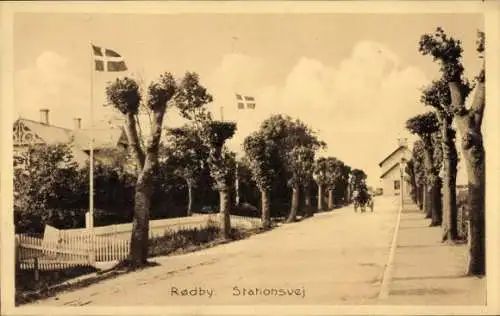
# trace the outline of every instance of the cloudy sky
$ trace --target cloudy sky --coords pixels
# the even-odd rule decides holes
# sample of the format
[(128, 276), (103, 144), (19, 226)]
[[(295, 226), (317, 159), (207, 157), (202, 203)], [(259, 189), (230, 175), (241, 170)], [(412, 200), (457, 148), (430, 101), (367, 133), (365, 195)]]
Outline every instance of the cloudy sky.
[[(380, 173), (377, 163), (395, 148), (397, 137), (407, 137), (403, 124), (410, 116), (429, 110), (419, 103), (420, 88), (438, 76), (438, 66), (418, 52), (418, 41), (421, 34), (433, 31), (437, 25), (463, 42), (465, 65), (470, 78), (476, 73), (479, 64), (475, 52), (476, 31), (483, 28), (483, 17), (477, 14), (261, 14), (177, 14), (161, 15), (16, 13), (14, 26), (15, 114), (37, 120), (40, 106), (50, 108), (50, 123), (72, 128), (72, 117), (82, 117), (84, 128), (89, 125), (91, 62), (90, 42), (115, 50), (125, 58), (130, 74), (142, 79), (146, 84), (166, 70), (179, 77), (186, 71), (195, 71), (215, 98), (211, 107), (215, 116), (220, 117), (222, 106), (224, 119), (236, 121), (239, 129), (229, 145), (233, 150), (240, 151), (242, 140), (271, 114), (282, 113), (302, 120), (318, 132), (318, 136), (329, 145), (321, 155), (334, 155), (353, 167), (363, 169), (369, 174), (369, 184), (378, 185)], [(112, 109), (103, 107), (105, 82), (115, 78), (117, 74), (96, 73), (94, 83), (94, 110), (96, 121), (103, 126), (113, 117), (120, 117)], [(234, 92), (256, 97), (257, 105), (255, 111), (237, 109)], [(173, 126), (182, 123), (174, 109), (167, 113), (166, 125)]]

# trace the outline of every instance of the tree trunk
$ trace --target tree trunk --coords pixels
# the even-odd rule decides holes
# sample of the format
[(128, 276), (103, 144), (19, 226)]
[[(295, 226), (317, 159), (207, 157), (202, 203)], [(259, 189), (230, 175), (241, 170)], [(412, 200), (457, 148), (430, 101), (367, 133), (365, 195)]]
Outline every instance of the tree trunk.
[(219, 190), (220, 206), (220, 217), (222, 234), (225, 239), (230, 239), (230, 233), (231, 228), (230, 221), (230, 197), (227, 186), (222, 186)]
[(192, 215), (193, 197), (193, 185), (191, 181), (186, 179), (188, 191), (188, 201), (187, 212), (187, 216), (191, 216)]
[(328, 191), (328, 208), (329, 210), (333, 210), (334, 208), (334, 191), (331, 187)]
[(288, 217), (286, 221), (288, 223), (297, 221), (296, 220), (296, 218), (299, 206), (299, 188), (296, 186), (295, 185), (292, 189), (292, 200), (290, 212)]
[(432, 226), (440, 226), (442, 223), (442, 198), (441, 193), (442, 183), (440, 179), (436, 177), (432, 186), (431, 192), (432, 196), (431, 195), (432, 201), (431, 227)]
[(485, 183), (484, 153), (482, 160), (473, 162), (467, 166), (469, 172), (469, 181), (468, 185), (469, 199), (468, 204), (469, 212), (470, 230), (469, 255), (467, 271), (467, 275), (485, 275), (485, 217), (484, 210), (485, 201), (484, 197)]
[(465, 98), (462, 92), (460, 82), (450, 82), (449, 86), (451, 94), (452, 107), (458, 109), (455, 114), (455, 120), (462, 139), (462, 150), (467, 169), (468, 179), (468, 187), (469, 195), (468, 200), (470, 227), (469, 255), (467, 271), (467, 275), (483, 275), (486, 273), (485, 268), (485, 161), (485, 154), (481, 129), (482, 121), (484, 112), (485, 102), (484, 68), (478, 77), (478, 81), (474, 98), (470, 109), (465, 109)]
[(136, 168), (139, 172), (143, 169), (145, 158), (145, 154), (142, 149), (139, 140), (138, 132), (137, 132), (135, 115), (130, 113), (126, 115), (126, 119), (125, 130), (127, 135), (128, 145), (132, 150), (133, 154), (135, 158)]
[(442, 221), (442, 213), (440, 207), (441, 203), (437, 203), (437, 197), (440, 196), (439, 178), (436, 171), (434, 165), (433, 152), (432, 143), (428, 137), (422, 139), (424, 146), (424, 159), (426, 175), (427, 186), (426, 191), (427, 196), (426, 197), (427, 204), (426, 213), (426, 218), (431, 218), (431, 222), (430, 226), (437, 226), (441, 225)]
[(270, 214), (270, 191), (268, 190), (264, 190), (260, 189), (261, 195), (261, 199), (262, 219), (262, 225), (264, 229), (269, 229), (271, 225)]
[(441, 119), (443, 160), (443, 213), (444, 217), (443, 228), (443, 240), (455, 241), (458, 239), (457, 222), (456, 188), (457, 158), (457, 153), (454, 141), (454, 132), (451, 128), (451, 119), (441, 114), (443, 117)]
[(323, 185), (319, 183), (318, 184), (318, 202), (317, 200), (318, 205), (317, 207), (319, 212), (323, 211), (324, 207), (324, 203), (323, 198), (324, 200)]
[(423, 206), (423, 210), (426, 216), (424, 217), (426, 218), (430, 218), (430, 209), (428, 203), (428, 187), (426, 183), (424, 183), (423, 186), (422, 192)]
[(346, 187), (346, 197), (345, 195), (346, 199), (345, 204), (348, 205), (351, 203), (351, 196), (352, 192), (351, 188), (349, 184), (347, 184)]
[[(143, 167), (138, 177), (135, 190), (135, 195), (133, 221), (129, 258), (130, 263), (133, 268), (142, 266), (147, 264), (149, 229), (149, 214), (151, 206), (151, 201), (153, 190), (153, 177), (158, 161), (158, 152), (162, 129), (162, 125), (165, 108), (157, 110), (153, 114), (154, 118), (152, 123), (152, 133), (151, 138), (146, 149), (146, 155)], [(137, 159), (140, 160), (140, 147), (134, 149)], [(128, 137), (134, 138), (132, 134)], [(137, 130), (134, 135), (137, 136)]]
[(153, 171), (150, 164), (146, 164), (137, 181), (135, 191), (135, 197), (132, 232), (129, 259), (132, 267), (139, 267), (144, 265), (147, 263), (149, 230), (149, 214), (151, 205), (152, 189), (152, 179)]
[(305, 211), (304, 209), (305, 217), (311, 217), (314, 215), (313, 210), (311, 204), (311, 198), (310, 187), (307, 185), (305, 185), (304, 188), (304, 205)]
[(416, 189), (417, 193), (417, 204), (420, 210), (423, 210), (423, 200), (422, 191), (422, 187), (421, 185), (417, 185)]

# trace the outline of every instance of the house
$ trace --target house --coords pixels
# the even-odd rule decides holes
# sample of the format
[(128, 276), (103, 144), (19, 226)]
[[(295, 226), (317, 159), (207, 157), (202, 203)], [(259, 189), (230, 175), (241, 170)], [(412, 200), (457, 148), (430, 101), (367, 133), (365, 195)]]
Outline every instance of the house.
[(18, 153), (27, 150), (28, 146), (42, 145), (69, 144), (75, 161), (83, 168), (89, 159), (90, 151), (90, 144), (91, 136), (94, 135), (94, 157), (95, 161), (103, 163), (108, 163), (112, 161), (114, 156), (110, 154), (110, 151), (126, 152), (128, 145), (126, 134), (123, 128), (112, 127), (108, 128), (94, 129), (91, 134), (90, 130), (81, 128), (81, 118), (74, 118), (74, 129), (69, 129), (49, 124), (49, 109), (41, 109), (40, 112), (41, 117), (40, 121), (36, 121), (21, 117), (16, 120), (13, 125), (13, 137), (14, 153)]
[(405, 177), (404, 168), (405, 161), (409, 161), (411, 158), (411, 151), (408, 149), (406, 139), (399, 141), (397, 148), (382, 160), (379, 164), (382, 173), (380, 177), (382, 182), (383, 195), (393, 196), (401, 194), (401, 188), (402, 186), (404, 198), (410, 198), (410, 184), (404, 180), (402, 185), (401, 182), (402, 178)]

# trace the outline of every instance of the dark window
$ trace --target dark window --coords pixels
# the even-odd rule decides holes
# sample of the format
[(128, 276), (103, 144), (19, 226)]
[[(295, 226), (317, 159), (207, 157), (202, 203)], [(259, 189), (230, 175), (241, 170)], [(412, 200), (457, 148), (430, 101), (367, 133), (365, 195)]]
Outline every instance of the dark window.
[(399, 190), (400, 188), (400, 180), (395, 180), (394, 183), (394, 188), (395, 190)]

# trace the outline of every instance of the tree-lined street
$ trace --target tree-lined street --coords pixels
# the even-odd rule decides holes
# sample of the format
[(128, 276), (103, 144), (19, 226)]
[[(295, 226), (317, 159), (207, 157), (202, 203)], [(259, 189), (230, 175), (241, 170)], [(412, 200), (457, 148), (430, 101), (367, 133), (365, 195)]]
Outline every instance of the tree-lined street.
[[(486, 164), (482, 125), (485, 114), (485, 36), (482, 19), (471, 19), (469, 24), (458, 18), (387, 17), (377, 21), (362, 17), (365, 26), (335, 17), (333, 26), (323, 37), (300, 36), (324, 32), (320, 16), (307, 22), (281, 17), (253, 17), (266, 25), (255, 38), (255, 28), (242, 28), (243, 15), (233, 21), (213, 16), (198, 29), (219, 23), (231, 31), (221, 37), (217, 29), (203, 41), (188, 29), (201, 21), (187, 19), (167, 27), (172, 20), (132, 18), (109, 23), (80, 17), (74, 21), (55, 21), (58, 28), (66, 25), (89, 31), (83, 38), (93, 38), (104, 25), (117, 29), (74, 50), (90, 50), (89, 101), (59, 97), (71, 107), (89, 102), (88, 124), (82, 129), (80, 117), (73, 117), (73, 130), (49, 121), (50, 104), (39, 109), (40, 121), (20, 116), (14, 123), (13, 221), (15, 228), (16, 304), (69, 306), (184, 305), (292, 305), (485, 304), (486, 246), (485, 217)], [(192, 44), (164, 46), (156, 39), (144, 40), (143, 57), (139, 58), (133, 41), (161, 27), (166, 32), (182, 30)], [(160, 233), (151, 234), (158, 220), (173, 218), (193, 218), (201, 214), (219, 214), (193, 227), (180, 224), (175, 231), (163, 227)], [(26, 39), (20, 47), (43, 50), (40, 56), (15, 57), (30, 63), (52, 55)], [(58, 47), (71, 63), (83, 64), (84, 59), (65, 44)], [(118, 240), (118, 224), (130, 225), (129, 242)], [(108, 34), (123, 32), (119, 25), (133, 25), (126, 40)], [(240, 35), (246, 53), (234, 51), (234, 42)], [(26, 20), (28, 30), (51, 19)], [(283, 38), (290, 40), (290, 57), (281, 51)], [(386, 37), (397, 25), (405, 36)], [(108, 110), (115, 119), (98, 128)], [(346, 39), (335, 33), (339, 29), (353, 30)], [(243, 228), (234, 217), (256, 223)], [(296, 25), (313, 30), (289, 33)], [(224, 43), (229, 38), (233, 40), (230, 54)], [(109, 234), (99, 234), (99, 226), (109, 228)], [(60, 42), (74, 41), (60, 33)], [(339, 44), (331, 51), (333, 38)], [(21, 68), (15, 73), (30, 74)], [(65, 86), (50, 91), (66, 91)], [(179, 47), (177, 55), (167, 56)], [(83, 65), (76, 76), (85, 73)]]
[[(75, 291), (61, 294), (56, 297), (37, 302), (41, 304), (64, 305), (113, 305), (142, 305), (263, 304), (376, 304), (388, 258), (399, 206), (397, 199), (381, 197), (375, 200), (375, 212), (354, 213), (352, 206), (318, 214), (302, 222), (284, 225), (271, 231), (253, 236), (248, 239), (185, 255), (156, 259), (160, 266), (132, 273)], [(243, 295), (243, 288), (251, 289), (266, 288), (299, 289), (306, 292), (304, 297), (288, 296)], [(213, 295), (182, 296), (170, 293), (174, 287), (180, 289), (213, 289)]]

